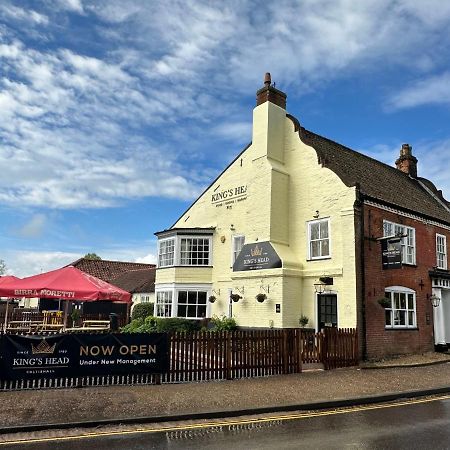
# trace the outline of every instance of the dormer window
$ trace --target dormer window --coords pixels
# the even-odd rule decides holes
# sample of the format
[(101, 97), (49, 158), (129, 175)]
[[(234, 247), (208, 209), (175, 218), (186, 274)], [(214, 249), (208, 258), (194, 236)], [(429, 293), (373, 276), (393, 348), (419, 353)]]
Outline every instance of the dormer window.
[(164, 232), (156, 233), (159, 238), (158, 245), (158, 268), (178, 266), (210, 266), (212, 263), (212, 229), (177, 229)]

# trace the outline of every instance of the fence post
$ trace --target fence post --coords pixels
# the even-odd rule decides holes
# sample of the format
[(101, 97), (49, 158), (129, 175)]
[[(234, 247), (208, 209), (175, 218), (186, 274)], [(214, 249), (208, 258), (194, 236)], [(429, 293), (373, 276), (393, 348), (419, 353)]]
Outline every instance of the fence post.
[(227, 333), (227, 337), (226, 344), (227, 342), (226, 349), (226, 379), (231, 381), (232, 377), (232, 333), (234, 332), (229, 331), (225, 333)]
[(287, 338), (287, 330), (285, 329), (281, 331), (283, 331), (283, 374), (287, 374), (288, 372), (288, 357)]

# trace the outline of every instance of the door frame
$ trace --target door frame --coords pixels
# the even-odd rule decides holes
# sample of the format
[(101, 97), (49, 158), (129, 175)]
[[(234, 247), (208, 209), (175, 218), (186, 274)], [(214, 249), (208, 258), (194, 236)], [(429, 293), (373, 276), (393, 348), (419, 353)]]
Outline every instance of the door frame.
[(315, 294), (314, 311), (315, 309), (315, 329), (316, 333), (320, 331), (319, 326), (319, 306), (318, 302), (320, 294), (321, 295), (333, 295), (336, 297), (337, 319), (337, 329), (339, 326), (339, 295), (337, 291), (331, 290), (329, 291), (323, 292), (322, 294), (316, 293)]

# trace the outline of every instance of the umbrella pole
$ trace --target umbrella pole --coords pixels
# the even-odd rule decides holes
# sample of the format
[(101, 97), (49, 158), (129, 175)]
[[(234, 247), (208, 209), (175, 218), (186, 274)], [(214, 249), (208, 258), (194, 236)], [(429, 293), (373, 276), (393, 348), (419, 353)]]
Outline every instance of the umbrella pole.
[(8, 312), (9, 302), (9, 298), (7, 298), (6, 309), (5, 313), (4, 326), (4, 332), (6, 333), (8, 318)]
[(69, 301), (67, 300), (65, 300), (64, 316), (63, 323), (65, 329), (67, 326), (67, 321), (68, 311)]

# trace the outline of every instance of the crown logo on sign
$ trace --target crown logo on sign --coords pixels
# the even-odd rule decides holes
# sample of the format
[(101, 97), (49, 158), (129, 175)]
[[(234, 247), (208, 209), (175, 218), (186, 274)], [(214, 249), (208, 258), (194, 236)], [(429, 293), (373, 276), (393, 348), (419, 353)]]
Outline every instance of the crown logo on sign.
[(262, 254), (262, 249), (258, 247), (257, 243), (256, 245), (250, 252), (252, 257), (257, 256), (261, 256)]
[(51, 354), (55, 351), (56, 343), (52, 346), (49, 345), (47, 341), (44, 339), (35, 347), (33, 344), (31, 345), (32, 349), (32, 354)]

